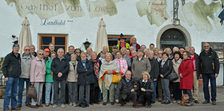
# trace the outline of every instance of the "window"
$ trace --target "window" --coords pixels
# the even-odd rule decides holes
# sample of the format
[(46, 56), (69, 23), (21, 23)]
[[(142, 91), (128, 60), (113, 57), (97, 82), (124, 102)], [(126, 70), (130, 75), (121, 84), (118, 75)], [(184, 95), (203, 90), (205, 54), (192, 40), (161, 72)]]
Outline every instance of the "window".
[(60, 49), (58, 48), (62, 48), (66, 51), (64, 52), (67, 52), (67, 36), (69, 35), (65, 34), (39, 34), (39, 49), (43, 49), (48, 48), (49, 44), (49, 43), (53, 43), (55, 46), (55, 50)]
[[(108, 37), (108, 43), (110, 52), (112, 52), (112, 46), (116, 46), (118, 43), (120, 37), (120, 33), (119, 35), (111, 34), (109, 34)], [(126, 42), (130, 44), (131, 42), (131, 38), (135, 35), (124, 35), (124, 38), (126, 38)]]

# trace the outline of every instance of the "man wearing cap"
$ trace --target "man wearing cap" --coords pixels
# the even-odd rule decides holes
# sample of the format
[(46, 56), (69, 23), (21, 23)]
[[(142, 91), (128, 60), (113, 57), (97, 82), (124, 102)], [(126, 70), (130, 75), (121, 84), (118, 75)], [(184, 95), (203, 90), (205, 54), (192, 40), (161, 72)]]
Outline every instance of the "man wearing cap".
[(12, 50), (12, 52), (8, 54), (5, 58), (2, 68), (3, 73), (5, 77), (6, 85), (6, 89), (4, 99), (3, 110), (5, 111), (9, 111), (9, 106), (11, 100), (11, 109), (14, 110), (19, 110), (19, 108), (17, 108), (17, 102), (16, 98), (17, 94), (17, 88), (19, 80), (19, 76), (21, 75), (21, 60), (19, 52), (19, 46), (18, 44), (14, 44)]
[(126, 43), (125, 40), (124, 36), (121, 32), (119, 40), (121, 42), (117, 44), (118, 50), (119, 50), (123, 47), (125, 47), (127, 49), (131, 48), (130, 47), (129, 43)]
[(43, 60), (44, 58), (45, 62), (50, 58), (49, 56), (50, 52), (49, 48), (45, 48), (44, 51), (44, 55)]

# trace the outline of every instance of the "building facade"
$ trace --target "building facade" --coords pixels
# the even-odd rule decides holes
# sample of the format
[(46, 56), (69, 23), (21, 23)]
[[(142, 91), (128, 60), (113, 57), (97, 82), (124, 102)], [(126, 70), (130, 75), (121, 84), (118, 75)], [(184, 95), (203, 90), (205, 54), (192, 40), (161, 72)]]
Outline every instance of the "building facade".
[[(2, 0), (0, 3), (0, 32), (0, 57), (4, 56), (11, 50), (12, 42), (12, 35), (19, 36), (21, 29), (21, 24), (26, 15), (29, 21), (33, 43), (38, 49), (47, 47), (48, 43), (53, 42), (57, 48), (63, 47), (64, 48), (70, 45), (73, 45), (77, 48), (83, 48), (83, 42), (87, 40), (92, 43), (90, 47), (94, 48), (97, 34), (98, 24), (101, 18), (103, 18), (106, 25), (106, 28), (108, 35), (118, 35), (122, 33), (125, 35), (131, 35), (137, 38), (137, 43), (149, 46), (150, 43), (154, 43), (159, 48), (172, 47), (176, 46), (180, 47), (189, 46), (194, 46), (197, 53), (201, 52), (202, 42), (213, 42), (221, 44), (217, 50), (219, 52), (220, 58), (223, 58), (223, 50), (222, 42), (224, 42), (224, 33), (223, 16), (224, 0), (148, 0)], [(218, 84), (223, 84), (223, 67), (221, 64), (220, 75), (218, 79)]]

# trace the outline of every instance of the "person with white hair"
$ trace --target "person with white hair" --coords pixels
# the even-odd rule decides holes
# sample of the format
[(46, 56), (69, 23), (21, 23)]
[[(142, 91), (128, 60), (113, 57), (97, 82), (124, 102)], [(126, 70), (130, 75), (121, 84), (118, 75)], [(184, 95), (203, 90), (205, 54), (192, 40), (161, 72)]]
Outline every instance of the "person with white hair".
[(179, 48), (178, 47), (174, 47), (173, 49), (173, 53), (180, 51), (179, 50)]
[(195, 53), (195, 48), (194, 47), (190, 47), (190, 48), (189, 52), (191, 56), (191, 60), (193, 61), (194, 68), (193, 79), (194, 77), (193, 86), (193, 94), (194, 102), (198, 104), (199, 102), (198, 98), (199, 92), (199, 90), (198, 81), (200, 77), (199, 68), (199, 58), (198, 54)]
[(58, 99), (59, 85), (60, 83), (61, 89), (61, 95), (60, 99), (61, 107), (65, 107), (65, 92), (66, 78), (69, 71), (69, 63), (67, 59), (65, 58), (64, 57), (64, 49), (60, 48), (57, 51), (57, 57), (53, 59), (51, 67), (52, 72), (53, 72), (54, 88), (54, 103), (53, 108), (57, 107), (58, 103)]
[(152, 101), (150, 102), (155, 103), (156, 101), (156, 92), (157, 88), (156, 90), (157, 86), (157, 82), (159, 75), (159, 65), (157, 61), (154, 57), (154, 55), (153, 51), (149, 51), (147, 55), (148, 55), (147, 58), (148, 58), (151, 65), (151, 69), (150, 74), (149, 72), (152, 82), (153, 80), (154, 90), (154, 96), (152, 97)]

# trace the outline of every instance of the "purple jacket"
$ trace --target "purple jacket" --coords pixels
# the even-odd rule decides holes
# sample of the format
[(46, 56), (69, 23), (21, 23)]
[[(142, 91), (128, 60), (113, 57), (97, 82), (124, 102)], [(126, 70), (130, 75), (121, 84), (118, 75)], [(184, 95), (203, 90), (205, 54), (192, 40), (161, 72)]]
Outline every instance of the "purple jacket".
[(45, 73), (46, 69), (44, 60), (42, 59), (38, 59), (40, 58), (36, 57), (32, 60), (31, 64), (30, 75), (30, 82), (45, 82)]

